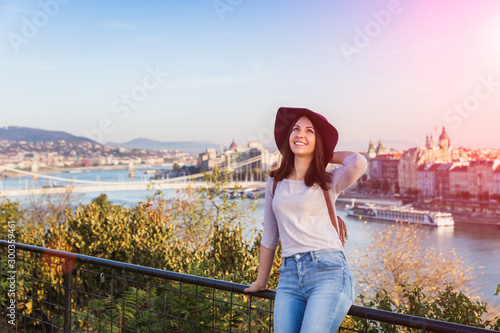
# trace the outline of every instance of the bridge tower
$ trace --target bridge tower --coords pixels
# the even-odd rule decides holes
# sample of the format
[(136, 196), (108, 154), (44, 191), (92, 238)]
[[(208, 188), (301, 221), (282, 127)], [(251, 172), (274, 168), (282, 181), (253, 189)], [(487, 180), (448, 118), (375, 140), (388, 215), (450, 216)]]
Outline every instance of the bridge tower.
[(133, 163), (131, 161), (129, 164), (128, 170), (129, 174), (129, 178), (134, 178), (135, 176), (135, 168)]

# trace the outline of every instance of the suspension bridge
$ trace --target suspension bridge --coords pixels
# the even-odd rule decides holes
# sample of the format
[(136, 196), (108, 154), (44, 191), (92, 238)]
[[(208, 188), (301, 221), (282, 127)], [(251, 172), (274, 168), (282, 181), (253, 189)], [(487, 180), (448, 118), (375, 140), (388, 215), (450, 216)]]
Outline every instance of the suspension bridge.
[[(31, 172), (8, 167), (4, 166), (0, 166), (0, 172), (5, 170), (17, 173), (21, 175), (30, 176), (35, 178), (48, 180), (51, 185), (55, 182), (59, 182), (64, 185), (53, 186), (55, 185), (30, 187), (26, 181), (24, 188), (8, 189), (4, 189), (0, 188), (0, 196), (17, 196), (47, 194), (73, 192), (102, 192), (115, 191), (138, 190), (152, 190), (175, 189), (180, 189), (188, 187), (202, 187), (207, 185), (203, 178), (204, 174), (200, 173), (183, 176), (164, 179), (141, 181), (107, 181), (74, 179)], [(260, 155), (255, 157), (227, 167), (220, 168), (221, 171), (233, 171), (262, 160)], [(242, 185), (246, 188), (264, 189), (266, 183), (263, 181), (239, 181), (238, 184)], [(226, 187), (230, 188), (234, 187), (234, 182)]]

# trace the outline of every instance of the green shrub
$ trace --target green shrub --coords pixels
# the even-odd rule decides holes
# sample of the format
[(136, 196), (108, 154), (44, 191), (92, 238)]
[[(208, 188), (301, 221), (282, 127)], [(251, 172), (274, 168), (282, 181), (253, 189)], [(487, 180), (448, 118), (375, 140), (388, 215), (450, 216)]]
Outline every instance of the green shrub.
[[(479, 302), (471, 300), (461, 292), (456, 290), (454, 285), (450, 284), (445, 284), (442, 289), (437, 290), (437, 296), (430, 298), (425, 295), (422, 288), (414, 285), (400, 285), (405, 301), (398, 304), (391, 298), (386, 290), (382, 290), (376, 293), (375, 297), (369, 300), (364, 296), (360, 294), (360, 300), (363, 306), (373, 308), (421, 317), (429, 319), (433, 319), (465, 325), (494, 330), (499, 330), (500, 320), (500, 315), (493, 321), (485, 320), (483, 318), (487, 311), (487, 306), (486, 302)], [(393, 332), (393, 326), (390, 324), (369, 321), (370, 329), (374, 331)], [(365, 324), (363, 319), (359, 318), (351, 318), (348, 324), (357, 329), (362, 329)]]

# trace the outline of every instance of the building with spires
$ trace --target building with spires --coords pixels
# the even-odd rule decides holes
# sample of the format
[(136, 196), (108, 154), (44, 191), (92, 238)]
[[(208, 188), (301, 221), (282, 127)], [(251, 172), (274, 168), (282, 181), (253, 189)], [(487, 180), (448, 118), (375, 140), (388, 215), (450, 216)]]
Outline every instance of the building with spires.
[(433, 149), (434, 146), (434, 142), (432, 134), (430, 135), (426, 135), (426, 141), (425, 145), (426, 149)]
[[(470, 198), (475, 198), (481, 200), (488, 200), (491, 196), (500, 198), (500, 156), (497, 151), (492, 151), (484, 149), (471, 150), (452, 147), (450, 138), (443, 127), (436, 143), (434, 140), (435, 135), (426, 135), (425, 147), (407, 149), (401, 157), (398, 167), (398, 179), (401, 194), (417, 196), (423, 200), (435, 198), (457, 200), (466, 200)], [(462, 204), (467, 206), (467, 202)]]
[(376, 155), (378, 156), (384, 154), (386, 151), (382, 143), (382, 141), (380, 138), (379, 140), (376, 151)]
[(441, 136), (440, 134), (439, 141), (439, 147), (440, 149), (447, 148), (451, 147), (451, 144), (450, 139), (448, 135), (445, 130), (445, 128), (443, 125)]
[(370, 140), (368, 149), (367, 154), (367, 156), (369, 159), (374, 158), (376, 157), (377, 153), (371, 140)]
[[(398, 168), (398, 181), (401, 195), (416, 195), (419, 190), (419, 168), (423, 165), (437, 163), (443, 164), (455, 162), (462, 162), (468, 159), (467, 155), (463, 150), (452, 147), (450, 138), (446, 132), (445, 127), (443, 127), (436, 146), (433, 135), (426, 135), (425, 147), (419, 147), (408, 149), (402, 154)], [(430, 189), (425, 191), (430, 193)]]
[(369, 166), (367, 176), (371, 181), (372, 184), (379, 184), (381, 190), (383, 186), (386, 187), (389, 193), (394, 193), (398, 191), (398, 165), (401, 154), (396, 152), (390, 151), (390, 149), (386, 149), (383, 144), (381, 139), (380, 139), (376, 148), (373, 145), (372, 141), (370, 141), (367, 154), (367, 159), (369, 162)]
[(234, 138), (233, 140), (230, 146), (229, 145), (229, 150), (236, 150), (238, 147), (239, 146), (235, 143)]

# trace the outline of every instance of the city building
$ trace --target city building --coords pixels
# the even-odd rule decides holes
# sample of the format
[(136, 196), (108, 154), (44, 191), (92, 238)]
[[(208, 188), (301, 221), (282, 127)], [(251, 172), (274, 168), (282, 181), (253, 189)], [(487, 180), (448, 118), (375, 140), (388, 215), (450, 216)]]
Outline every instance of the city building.
[(500, 166), (498, 166), (495, 170), (493, 174), (493, 192), (497, 199), (498, 200), (500, 201)]
[(225, 163), (225, 159), (222, 157), (217, 155), (217, 150), (214, 148), (209, 148), (208, 150), (207, 148), (205, 153), (200, 153), (199, 156), (199, 165), (202, 170), (211, 170), (215, 168), (216, 166), (220, 166)]
[(417, 148), (411, 148), (402, 153), (400, 158), (398, 166), (398, 181), (400, 193), (404, 195), (415, 195), (418, 191), (419, 187), (418, 178), (418, 169), (423, 163), (423, 149)]
[[(271, 153), (263, 147), (261, 142), (250, 142), (245, 146), (238, 146), (233, 139), (228, 149), (222, 151), (218, 155), (215, 149), (207, 149), (206, 152), (199, 155), (199, 161), (202, 169), (206, 170), (210, 170), (218, 166), (222, 168), (226, 166), (230, 170), (235, 172), (236, 176), (241, 179), (252, 180), (256, 178), (263, 179), (262, 173), (267, 173), (277, 166), (279, 162), (279, 152)], [(253, 160), (250, 164), (242, 165), (249, 160)]]
[(384, 153), (380, 154), (377, 154), (376, 157), (369, 159), (369, 176), (372, 181), (381, 181), (387, 186), (390, 193), (394, 193), (399, 191), (398, 184), (398, 168), (399, 162), (401, 155), (400, 153)]
[(468, 193), (468, 163), (466, 164), (454, 164), (452, 168), (450, 169), (449, 174), (449, 185), (450, 197), (458, 199), (465, 199), (469, 196), (465, 193)]
[(436, 176), (435, 171), (440, 165), (436, 163), (427, 163), (419, 166), (417, 171), (418, 187), (418, 194), (421, 199), (428, 198), (433, 198), (437, 196)]
[[(418, 172), (423, 171), (427, 172), (427, 170), (419, 170), (421, 165), (431, 163), (450, 163), (468, 160), (468, 156), (463, 149), (452, 147), (450, 138), (446, 132), (445, 127), (443, 127), (437, 143), (434, 142), (434, 135), (427, 135), (426, 140), (425, 147), (417, 147), (406, 150), (402, 155), (398, 167), (398, 180), (400, 193), (404, 195), (414, 195), (418, 193), (419, 189), (419, 179)], [(444, 183), (440, 186), (445, 190)]]
[(439, 198), (446, 199), (450, 197), (450, 171), (454, 163), (440, 163), (434, 171), (435, 175), (435, 179), (436, 193)]
[(475, 197), (484, 196), (483, 200), (484, 199), (488, 199), (489, 195), (494, 194), (495, 192), (494, 171), (498, 168), (500, 164), (500, 160), (498, 159), (492, 160), (480, 159), (471, 161), (468, 168), (468, 191), (471, 195)]
[[(380, 139), (376, 148), (374, 146), (371, 140), (370, 140), (367, 152), (365, 155), (369, 163), (369, 167), (367, 171), (360, 181), (361, 182), (360, 186), (362, 187), (367, 186), (370, 191), (380, 192), (388, 194), (389, 193), (395, 193), (399, 191), (398, 186), (398, 166), (401, 155), (402, 154), (384, 146)], [(365, 180), (368, 182), (365, 184)]]

